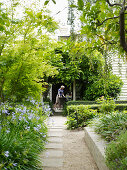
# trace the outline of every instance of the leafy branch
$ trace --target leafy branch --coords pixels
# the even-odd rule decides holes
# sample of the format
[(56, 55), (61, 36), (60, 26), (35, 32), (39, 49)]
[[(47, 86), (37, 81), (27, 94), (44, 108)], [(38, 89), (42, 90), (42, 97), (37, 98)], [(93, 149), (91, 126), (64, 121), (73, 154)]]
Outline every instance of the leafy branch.
[(126, 1), (124, 0), (123, 1), (123, 3), (122, 4), (118, 3), (111, 4), (109, 0), (106, 0), (106, 2), (107, 2), (109, 6), (120, 6), (121, 7), (119, 19), (120, 33), (120, 44), (123, 48), (125, 51), (126, 53), (127, 51), (127, 44), (125, 36), (125, 12), (127, 8), (127, 6), (125, 6)]
[(103, 25), (104, 23), (105, 22), (111, 19), (115, 19), (120, 17), (120, 14), (119, 16), (107, 18), (101, 22), (98, 20), (96, 21), (98, 21), (97, 26), (97, 27)]
[(106, 2), (107, 2), (109, 6), (121, 6), (122, 8), (122, 4), (118, 3), (111, 4), (109, 0), (106, 0)]

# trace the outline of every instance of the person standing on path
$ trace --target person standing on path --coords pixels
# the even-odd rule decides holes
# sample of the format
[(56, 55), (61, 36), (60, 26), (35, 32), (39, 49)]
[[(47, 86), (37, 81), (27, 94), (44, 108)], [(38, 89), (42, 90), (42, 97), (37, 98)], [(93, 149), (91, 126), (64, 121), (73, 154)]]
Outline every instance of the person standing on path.
[(58, 90), (58, 93), (56, 97), (56, 101), (54, 107), (57, 108), (61, 108), (61, 105), (60, 98), (65, 98), (64, 94), (64, 90), (65, 86), (62, 85)]

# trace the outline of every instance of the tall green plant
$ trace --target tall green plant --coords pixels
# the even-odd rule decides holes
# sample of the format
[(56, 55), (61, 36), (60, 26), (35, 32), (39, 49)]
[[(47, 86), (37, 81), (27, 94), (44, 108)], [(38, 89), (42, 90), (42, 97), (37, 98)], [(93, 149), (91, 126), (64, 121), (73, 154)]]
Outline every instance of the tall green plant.
[(105, 89), (105, 81), (103, 77), (98, 76), (94, 77), (92, 75), (92, 80), (90, 76), (89, 78), (89, 84), (87, 86), (86, 91), (84, 91), (84, 99), (91, 100), (95, 100), (101, 96), (104, 96), (108, 98), (108, 97), (117, 98), (118, 95), (120, 94), (122, 86), (123, 86), (123, 83), (119, 76), (113, 75), (111, 72), (110, 74), (107, 78), (106, 87)]
[(39, 11), (32, 9), (27, 9), (29, 8), (24, 9), (24, 14), (22, 18), (18, 18), (14, 17), (15, 15), (15, 10), (16, 6), (14, 1), (12, 1), (12, 6), (10, 9), (10, 13), (6, 10), (8, 12), (4, 12), (4, 10), (1, 10), (2, 17), (2, 21), (3, 21), (1, 26), (2, 34), (3, 41), (1, 41), (1, 47), (0, 70), (0, 94), (1, 100), (6, 100), (14, 96), (19, 100), (29, 96), (33, 96), (39, 98), (44, 88), (42, 88), (43, 83), (45, 83), (45, 79), (50, 76), (54, 76), (57, 72), (56, 68), (50, 65), (46, 58), (49, 54), (49, 48), (53, 48), (54, 44), (46, 33), (44, 35), (42, 31), (46, 31), (52, 33), (57, 28), (57, 24), (50, 16), (47, 11), (43, 9)]

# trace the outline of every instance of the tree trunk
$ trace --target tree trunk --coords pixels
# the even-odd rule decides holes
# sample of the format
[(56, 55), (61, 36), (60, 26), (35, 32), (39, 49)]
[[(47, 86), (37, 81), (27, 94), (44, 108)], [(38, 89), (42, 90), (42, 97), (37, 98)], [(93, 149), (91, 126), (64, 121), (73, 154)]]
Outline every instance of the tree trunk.
[(127, 46), (125, 36), (125, 11), (122, 9), (120, 12), (120, 22), (119, 20), (120, 28), (120, 44), (127, 53)]

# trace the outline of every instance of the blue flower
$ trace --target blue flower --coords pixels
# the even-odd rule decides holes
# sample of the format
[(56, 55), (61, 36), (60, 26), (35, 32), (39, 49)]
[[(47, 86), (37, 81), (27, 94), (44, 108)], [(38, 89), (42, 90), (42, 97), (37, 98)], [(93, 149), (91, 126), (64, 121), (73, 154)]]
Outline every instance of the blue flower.
[(6, 133), (10, 133), (10, 130), (6, 130)]
[(34, 127), (35, 132), (36, 131), (38, 131), (40, 130), (36, 127)]
[(9, 151), (5, 151), (4, 155), (7, 157), (9, 157)]
[(13, 163), (13, 166), (17, 166), (17, 163)]
[(43, 135), (44, 138), (46, 138), (46, 135)]

